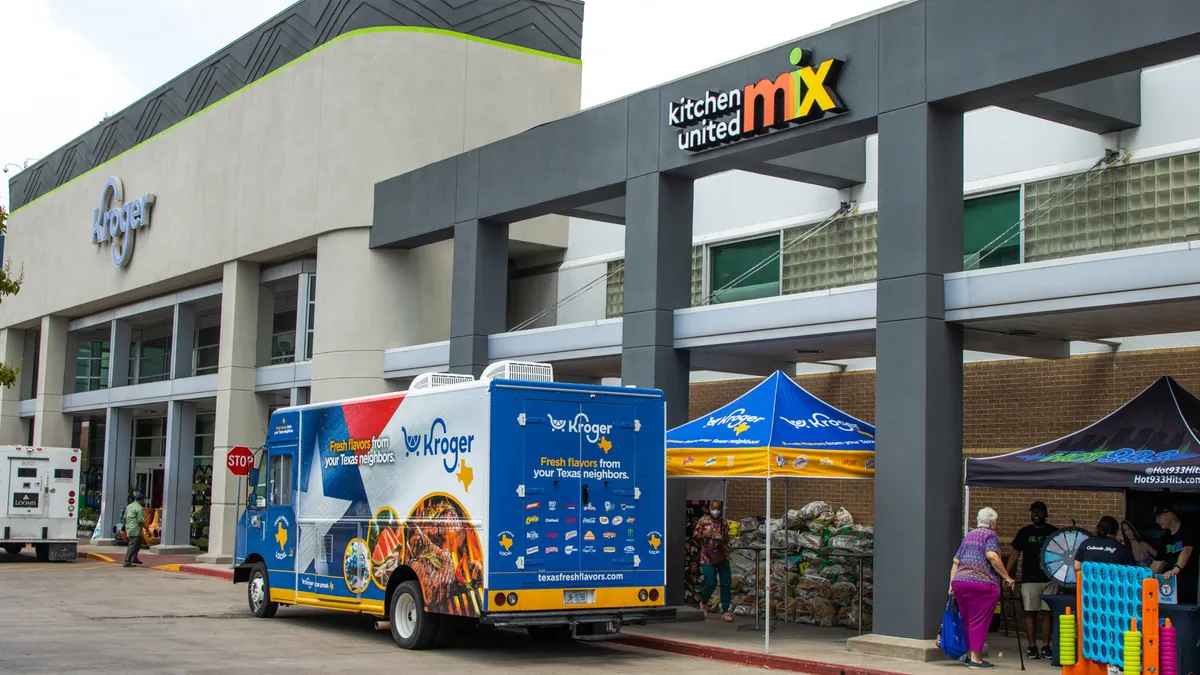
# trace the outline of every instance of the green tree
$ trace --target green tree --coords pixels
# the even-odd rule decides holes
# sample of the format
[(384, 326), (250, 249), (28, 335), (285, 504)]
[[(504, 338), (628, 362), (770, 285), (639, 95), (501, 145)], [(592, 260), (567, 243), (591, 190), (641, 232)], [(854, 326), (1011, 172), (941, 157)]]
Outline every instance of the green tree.
[[(11, 271), (10, 265), (5, 263), (0, 271), (0, 300), (4, 297), (14, 295), (19, 292), (22, 280), (20, 275), (14, 276)], [(14, 386), (20, 369), (0, 362), (0, 386), (7, 388)], [(0, 205), (0, 237), (4, 236), (6, 232), (8, 214), (3, 205)]]

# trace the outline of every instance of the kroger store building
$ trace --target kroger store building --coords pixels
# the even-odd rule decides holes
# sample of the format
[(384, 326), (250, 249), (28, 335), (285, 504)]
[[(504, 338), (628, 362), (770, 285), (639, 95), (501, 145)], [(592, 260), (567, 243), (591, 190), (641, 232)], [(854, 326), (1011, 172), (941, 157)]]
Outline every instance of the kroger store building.
[[(1200, 142), (1200, 8), (1187, 0), (1163, 0), (1135, 15), (1119, 0), (916, 0), (596, 108), (579, 111), (583, 4), (569, 0), (473, 0), (453, 10), (427, 0), (305, 0), (11, 179), (12, 212), (4, 256), (26, 269), (23, 290), (0, 305), (0, 358), (23, 367), (19, 383), (0, 403), (0, 441), (85, 447), (91, 488), (103, 498), (102, 538), (135, 487), (161, 507), (164, 547), (197, 546), (215, 561), (231, 554), (236, 485), (222, 465), (228, 447), (261, 444), (269, 412), (276, 407), (402, 389), (417, 373), (447, 369), (478, 374), (490, 360), (551, 361), (559, 378), (655, 386), (667, 392), (671, 426), (716, 407), (775, 369), (802, 376), (806, 387), (878, 426), (875, 490), (825, 487), (877, 525), (875, 632), (909, 638), (933, 637), (962, 514), (962, 454), (991, 454), (1048, 440), (1093, 421), (1164, 373), (1200, 389)], [(1083, 521), (1120, 503), (1040, 497)], [(671, 488), (672, 537), (682, 535), (683, 490)], [(1007, 527), (1025, 521), (1024, 505), (1003, 509)], [(753, 513), (755, 494), (733, 505)], [(822, 495), (807, 485), (797, 499)]]

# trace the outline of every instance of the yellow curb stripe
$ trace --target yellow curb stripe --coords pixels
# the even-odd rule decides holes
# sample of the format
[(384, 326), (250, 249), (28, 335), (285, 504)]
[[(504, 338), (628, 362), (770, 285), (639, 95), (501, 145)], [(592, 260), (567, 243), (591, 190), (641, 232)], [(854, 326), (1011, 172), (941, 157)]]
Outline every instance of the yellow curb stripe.
[(96, 560), (109, 563), (113, 563), (116, 562), (115, 559), (99, 553), (89, 552), (82, 552), (82, 557), (87, 559)]
[(165, 565), (154, 566), (152, 569), (174, 572), (180, 572), (180, 564), (167, 564)]

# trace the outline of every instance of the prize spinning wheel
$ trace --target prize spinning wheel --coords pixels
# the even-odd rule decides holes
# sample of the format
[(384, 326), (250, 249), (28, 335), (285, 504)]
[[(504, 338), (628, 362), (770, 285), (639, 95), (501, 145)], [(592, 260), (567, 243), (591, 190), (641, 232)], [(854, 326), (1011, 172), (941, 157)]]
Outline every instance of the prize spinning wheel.
[(1076, 579), (1074, 564), (1076, 552), (1085, 540), (1091, 536), (1088, 531), (1075, 527), (1068, 527), (1056, 531), (1046, 538), (1041, 551), (1040, 562), (1042, 569), (1049, 578), (1064, 587), (1074, 588)]

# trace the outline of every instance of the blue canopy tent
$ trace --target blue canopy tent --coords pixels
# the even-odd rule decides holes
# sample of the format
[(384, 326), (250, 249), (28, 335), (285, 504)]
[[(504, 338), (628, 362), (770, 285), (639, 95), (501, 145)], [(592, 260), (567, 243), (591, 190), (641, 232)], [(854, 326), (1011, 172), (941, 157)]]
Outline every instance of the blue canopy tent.
[[(762, 478), (766, 480), (766, 558), (771, 561), (771, 477), (870, 480), (874, 474), (875, 427), (824, 402), (801, 387), (779, 370), (744, 395), (713, 412), (667, 432), (667, 474), (669, 478)], [(765, 649), (769, 651), (770, 615), (768, 611), (766, 623)], [(770, 574), (766, 577), (766, 596), (770, 598)]]

